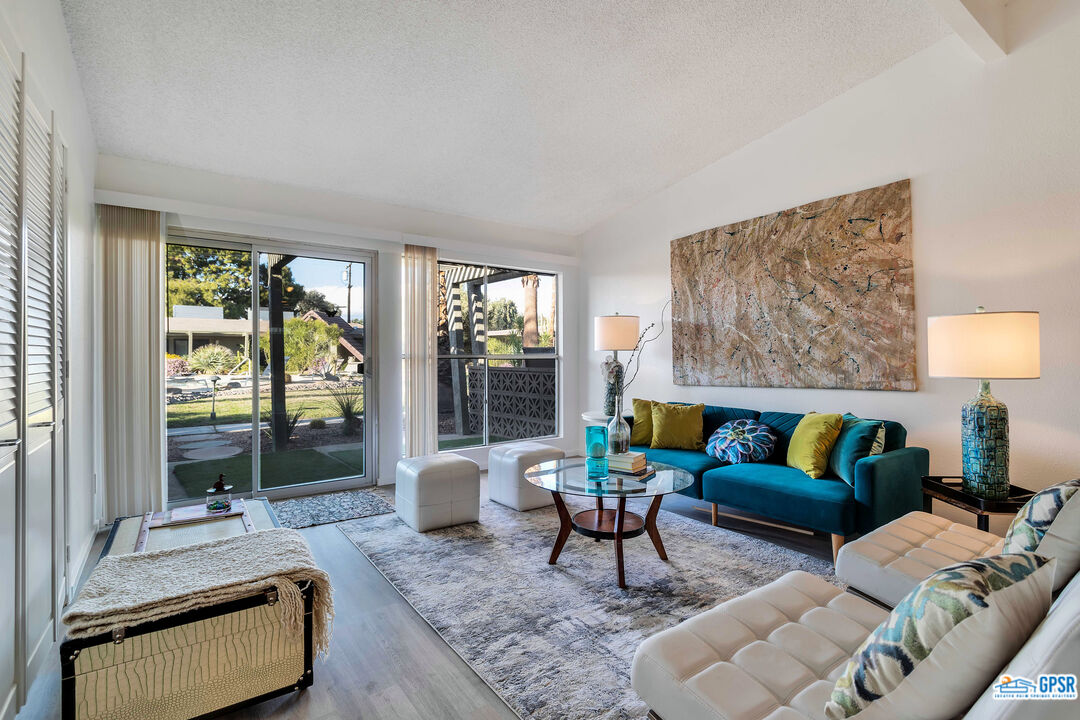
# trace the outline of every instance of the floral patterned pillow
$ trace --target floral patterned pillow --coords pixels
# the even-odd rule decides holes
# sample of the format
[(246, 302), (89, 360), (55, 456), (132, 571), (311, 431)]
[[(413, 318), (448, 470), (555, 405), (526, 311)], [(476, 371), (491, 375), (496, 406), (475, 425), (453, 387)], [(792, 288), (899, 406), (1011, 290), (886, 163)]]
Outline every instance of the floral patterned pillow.
[(936, 571), (915, 587), (865, 640), (841, 674), (824, 709), (827, 718), (834, 720), (859, 716), (860, 720), (933, 716), (950, 718), (962, 715), (1024, 643), (1045, 616), (1050, 604), (1054, 561), (1028, 552), (979, 558)]
[(740, 419), (726, 423), (717, 429), (711, 436), (706, 447), (706, 452), (719, 460), (734, 464), (763, 461), (769, 457), (775, 447), (776, 436), (768, 426), (749, 419)]
[(1045, 557), (1054, 557), (1058, 561), (1055, 576), (1055, 590), (1061, 589), (1080, 569), (1080, 478), (1046, 488), (1032, 497), (1017, 514), (1006, 533), (1002, 552), (1035, 552)]

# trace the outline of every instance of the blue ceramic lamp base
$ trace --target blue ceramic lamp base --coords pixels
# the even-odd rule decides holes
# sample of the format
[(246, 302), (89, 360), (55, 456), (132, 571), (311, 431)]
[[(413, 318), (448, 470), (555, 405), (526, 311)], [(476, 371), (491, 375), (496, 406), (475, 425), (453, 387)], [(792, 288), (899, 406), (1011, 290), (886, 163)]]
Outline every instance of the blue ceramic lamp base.
[(962, 439), (963, 489), (983, 499), (1006, 499), (1009, 494), (1009, 464), (1008, 411), (1006, 405), (990, 395), (989, 381), (982, 379), (979, 394), (962, 407)]

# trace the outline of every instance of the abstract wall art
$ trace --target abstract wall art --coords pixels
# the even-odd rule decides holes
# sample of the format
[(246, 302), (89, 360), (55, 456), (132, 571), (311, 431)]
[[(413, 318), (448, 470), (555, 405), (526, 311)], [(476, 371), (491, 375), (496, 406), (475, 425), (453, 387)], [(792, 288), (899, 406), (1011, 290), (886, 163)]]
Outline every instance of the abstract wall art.
[(816, 388), (914, 391), (916, 383), (910, 180), (905, 180), (813, 203), (701, 232), (671, 241), (673, 373), (677, 385)]

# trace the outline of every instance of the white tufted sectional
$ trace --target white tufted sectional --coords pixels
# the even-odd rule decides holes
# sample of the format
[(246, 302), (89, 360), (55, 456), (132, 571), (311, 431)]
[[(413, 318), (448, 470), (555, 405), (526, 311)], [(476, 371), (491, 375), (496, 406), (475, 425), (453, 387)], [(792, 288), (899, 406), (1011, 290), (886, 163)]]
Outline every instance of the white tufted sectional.
[[(889, 615), (881, 606), (807, 573), (796, 570), (761, 588), (721, 604), (642, 642), (634, 658), (631, 674), (632, 686), (660, 720), (825, 720), (824, 707), (838, 676), (863, 640)], [(1003, 538), (915, 511), (843, 547), (836, 564), (837, 576), (860, 592), (892, 606), (930, 573), (953, 563), (1000, 552)], [(1060, 592), (1045, 619), (1000, 674), (1036, 679), (1040, 673), (1076, 673), (1080, 667), (1080, 577), (1077, 573)], [(982, 720), (1061, 720), (1077, 718), (1077, 701), (994, 701), (991, 686), (974, 692), (967, 718)], [(920, 707), (913, 707), (907, 718), (936, 718), (932, 697)]]
[(839, 552), (835, 567), (837, 576), (847, 584), (891, 607), (896, 605), (920, 582), (934, 571), (956, 563), (1000, 553), (1004, 540), (999, 536), (917, 510), (897, 519), (842, 547)]

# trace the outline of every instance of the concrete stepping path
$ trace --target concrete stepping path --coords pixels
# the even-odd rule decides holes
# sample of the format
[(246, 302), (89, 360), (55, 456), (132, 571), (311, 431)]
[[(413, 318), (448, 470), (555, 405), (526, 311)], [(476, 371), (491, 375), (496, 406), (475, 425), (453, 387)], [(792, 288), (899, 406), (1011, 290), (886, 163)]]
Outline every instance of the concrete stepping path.
[(234, 456), (242, 452), (241, 448), (230, 445), (225, 446), (205, 447), (188, 450), (183, 453), (185, 458), (196, 460), (203, 460), (222, 459), (228, 457)]
[(186, 442), (179, 445), (179, 448), (183, 450), (212, 447), (223, 446), (231, 444), (227, 440), (221, 439), (210, 439), (193, 442)]

